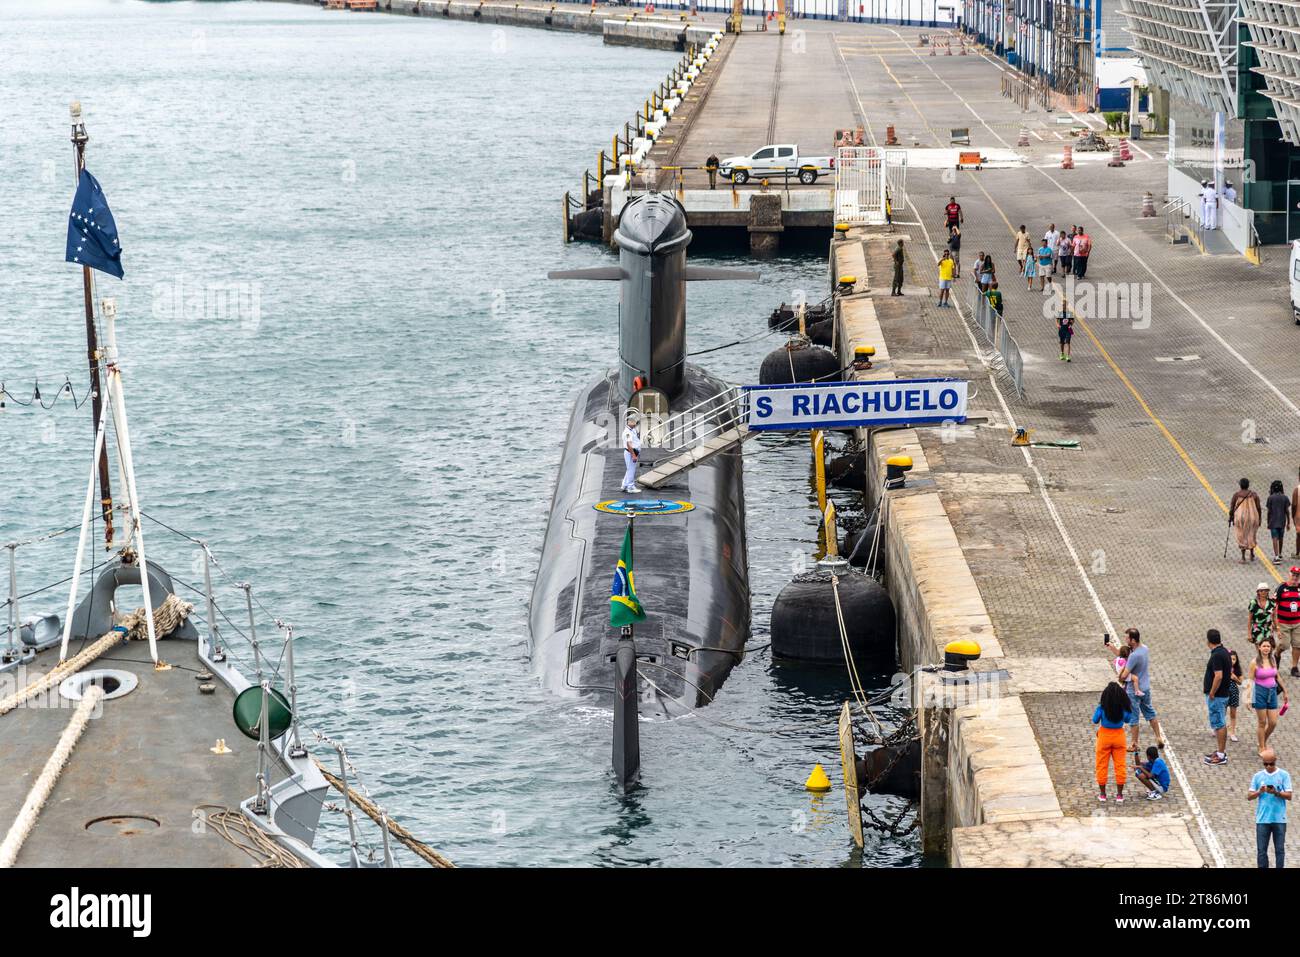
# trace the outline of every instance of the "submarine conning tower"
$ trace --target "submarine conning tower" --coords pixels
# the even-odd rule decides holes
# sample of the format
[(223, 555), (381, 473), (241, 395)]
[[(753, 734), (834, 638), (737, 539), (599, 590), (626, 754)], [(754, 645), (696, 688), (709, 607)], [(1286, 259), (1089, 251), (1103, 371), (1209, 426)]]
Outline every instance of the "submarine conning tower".
[(692, 239), (684, 208), (674, 199), (659, 193), (635, 197), (624, 207), (614, 239), (620, 251), (621, 282), (619, 336), (619, 392), (626, 403), (637, 390), (633, 382), (638, 376), (672, 400), (681, 394), (684, 384), (686, 351), (685, 340), (685, 309), (686, 249)]

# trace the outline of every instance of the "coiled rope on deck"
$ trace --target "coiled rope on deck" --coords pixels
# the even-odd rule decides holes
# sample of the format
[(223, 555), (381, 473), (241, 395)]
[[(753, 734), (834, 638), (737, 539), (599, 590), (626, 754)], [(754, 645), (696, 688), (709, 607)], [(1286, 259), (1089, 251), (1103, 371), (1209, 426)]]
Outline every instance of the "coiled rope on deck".
[(218, 804), (203, 804), (195, 807), (195, 811), (200, 812), (205, 823), (223, 839), (253, 859), (258, 867), (275, 868), (307, 868), (306, 863), (285, 849), (249, 820), (240, 812)]
[(50, 795), (75, 746), (85, 729), (95, 709), (103, 699), (103, 689), (96, 685), (88, 687), (26, 799), (0, 846), (0, 868), (9, 868), (13, 866), (19, 852), (36, 823), (39, 814)]

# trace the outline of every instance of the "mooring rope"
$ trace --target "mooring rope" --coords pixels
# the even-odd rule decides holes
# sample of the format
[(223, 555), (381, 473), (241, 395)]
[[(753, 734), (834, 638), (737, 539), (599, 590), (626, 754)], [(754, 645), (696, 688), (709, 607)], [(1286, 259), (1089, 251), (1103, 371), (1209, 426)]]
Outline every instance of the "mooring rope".
[[(140, 608), (125, 617), (121, 623), (70, 658), (58, 664), (47, 673), (24, 687), (0, 700), (0, 716), (8, 713), (32, 698), (47, 692), (68, 676), (77, 672), (112, 648), (125, 638), (141, 641), (146, 633), (144, 609)], [(193, 605), (183, 601), (173, 594), (169, 594), (164, 601), (153, 613), (156, 634), (161, 638), (171, 634), (184, 620), (193, 609)]]
[(37, 817), (48, 799), (59, 777), (93, 713), (103, 699), (103, 689), (95, 684), (87, 689), (28, 795), (0, 846), (0, 868), (9, 868), (13, 866), (19, 852), (37, 821)]
[(454, 863), (412, 835), (403, 827), (379, 809), (373, 802), (359, 794), (349, 786), (345, 786), (342, 780), (325, 769), (318, 760), (313, 757), (314, 762), (321, 773), (330, 784), (342, 793), (346, 793), (353, 802), (376, 823), (382, 826), (386, 823), (390, 833), (409, 849), (434, 867), (441, 868), (455, 868)]
[(194, 809), (203, 813), (203, 820), (222, 838), (257, 862), (257, 867), (296, 868), (306, 868), (308, 864), (286, 850), (238, 811), (216, 804), (201, 804)]

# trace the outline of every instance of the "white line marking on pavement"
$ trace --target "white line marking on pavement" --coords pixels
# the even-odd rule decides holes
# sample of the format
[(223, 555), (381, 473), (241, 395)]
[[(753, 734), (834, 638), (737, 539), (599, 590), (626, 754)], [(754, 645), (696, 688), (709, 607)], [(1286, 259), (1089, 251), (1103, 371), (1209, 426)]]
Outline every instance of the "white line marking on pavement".
[[(1113, 635), (1119, 634), (1080, 559), (1071, 537), (1047, 489), (1046, 483), (1028, 447), (1021, 447), (1021, 451), (1027, 465), (1035, 476), (1039, 493), (1102, 622), (1107, 632)], [(1227, 864), (1221, 844), (1213, 830), (1171, 745), (1166, 738), (1165, 758), (1183, 790), (1188, 806), (1196, 822), (1216, 867), (1225, 868)], [(989, 373), (989, 379), (1010, 428), (1016, 429), (1015, 420), (994, 374), (991, 370), (962, 310), (960, 302), (954, 299), (953, 304), (962, 320), (962, 326), (976, 354)], [(1007, 144), (968, 103), (931, 68), (925, 64), (930, 70), (1000, 141)], [(921, 226), (931, 253), (936, 262), (938, 258), (927, 227), (922, 222)], [(889, 30), (898, 37), (897, 31)]]

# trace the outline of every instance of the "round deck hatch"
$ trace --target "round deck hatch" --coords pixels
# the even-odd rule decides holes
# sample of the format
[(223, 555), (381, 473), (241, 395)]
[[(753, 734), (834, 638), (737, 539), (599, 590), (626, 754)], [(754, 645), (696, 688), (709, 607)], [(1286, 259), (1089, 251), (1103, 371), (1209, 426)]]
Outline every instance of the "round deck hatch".
[(124, 836), (131, 836), (160, 828), (160, 822), (155, 818), (137, 815), (116, 815), (96, 818), (86, 823), (85, 830), (101, 834)]
[(93, 685), (99, 686), (104, 691), (104, 701), (119, 698), (131, 692), (137, 686), (138, 678), (133, 672), (113, 669), (97, 669), (76, 673), (59, 684), (59, 692), (61, 696), (70, 700), (81, 700), (87, 688)]

